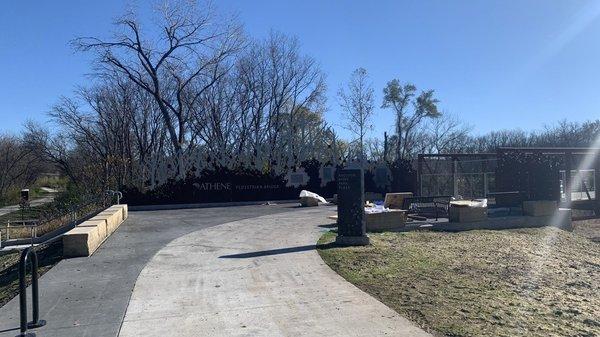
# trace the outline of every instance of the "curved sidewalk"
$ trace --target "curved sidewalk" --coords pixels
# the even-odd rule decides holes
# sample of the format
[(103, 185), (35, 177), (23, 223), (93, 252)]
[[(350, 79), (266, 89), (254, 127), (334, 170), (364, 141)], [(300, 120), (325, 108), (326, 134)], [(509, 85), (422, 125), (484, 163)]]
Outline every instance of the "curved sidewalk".
[[(44, 337), (113, 337), (117, 336), (135, 284), (139, 274), (155, 254), (175, 239), (202, 229), (238, 220), (270, 214), (296, 210), (289, 205), (222, 207), (198, 209), (181, 209), (157, 211), (130, 212), (130, 216), (119, 228), (92, 256), (63, 260), (40, 278), (40, 316), (48, 322), (46, 326), (30, 331)], [(0, 337), (13, 337), (18, 333), (19, 319), (19, 300), (18, 295), (0, 309)], [(32, 291), (28, 290), (28, 298)]]
[(135, 336), (385, 336), (431, 336), (384, 305), (344, 280), (323, 263), (313, 245), (325, 229), (319, 226), (328, 223), (326, 217), (333, 209), (326, 206), (236, 221), (190, 233), (171, 242), (153, 257), (139, 275), (119, 335), (124, 337)]

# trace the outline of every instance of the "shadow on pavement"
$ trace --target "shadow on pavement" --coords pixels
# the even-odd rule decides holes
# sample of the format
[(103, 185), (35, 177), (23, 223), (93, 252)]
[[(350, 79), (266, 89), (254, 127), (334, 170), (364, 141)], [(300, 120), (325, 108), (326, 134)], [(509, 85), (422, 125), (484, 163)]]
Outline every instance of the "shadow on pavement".
[(317, 245), (305, 245), (307, 246), (302, 246), (285, 248), (269, 250), (260, 251), (245, 253), (236, 254), (220, 256), (219, 258), (226, 258), (237, 259), (258, 257), (284, 254), (298, 252), (307, 251), (316, 249)]
[(252, 252), (227, 255), (219, 256), (219, 258), (236, 259), (240, 259), (258, 257), (277, 255), (298, 252), (314, 250), (318, 248), (323, 250), (328, 249), (340, 247), (334, 243), (336, 242), (331, 242), (331, 243), (315, 245), (309, 245), (293, 247), (284, 248), (268, 250)]
[(0, 330), (0, 333), (8, 332), (12, 331), (16, 331), (20, 329), (20, 327), (14, 327), (16, 328), (11, 328), (3, 330)]

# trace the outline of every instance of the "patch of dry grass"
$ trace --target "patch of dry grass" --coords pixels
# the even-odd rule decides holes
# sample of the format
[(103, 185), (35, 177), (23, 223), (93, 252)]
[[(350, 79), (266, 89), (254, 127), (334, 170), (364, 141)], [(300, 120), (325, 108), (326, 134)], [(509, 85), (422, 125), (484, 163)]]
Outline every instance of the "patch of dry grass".
[[(58, 229), (68, 224), (73, 221), (72, 214), (69, 214), (64, 211), (57, 210), (55, 203), (48, 203), (46, 204), (26, 209), (22, 215), (20, 210), (0, 216), (0, 228), (3, 238), (6, 238), (7, 222), (11, 221), (12, 225), (10, 232), (10, 239), (21, 238), (30, 238), (32, 233), (31, 228), (16, 227), (21, 225), (20, 221), (22, 218), (28, 220), (37, 220), (40, 222), (36, 229), (37, 238), (38, 237)], [(105, 209), (105, 206), (101, 204), (89, 204), (79, 209), (76, 216), (81, 219)]]
[(440, 335), (455, 336), (600, 336), (600, 245), (578, 235), (553, 228), (540, 228), (500, 231), (473, 231), (457, 233), (425, 232), (391, 233), (370, 234), (372, 245), (368, 247), (337, 248), (327, 244), (334, 240), (334, 234), (328, 233), (321, 238), (319, 252), (328, 265), (349, 281), (428, 330)]
[[(20, 251), (12, 251), (8, 252), (3, 252), (0, 256), (0, 306), (4, 305), (19, 293), (19, 288), (18, 266), (20, 255)], [(62, 259), (62, 241), (58, 240), (50, 244), (38, 246), (36, 249), (38, 256), (38, 271), (40, 276), (49, 270)], [(28, 266), (27, 282), (29, 285), (31, 280), (29, 267)], [(29, 292), (27, 296), (31, 296)]]
[(595, 242), (600, 243), (600, 219), (591, 219), (585, 220), (573, 221), (574, 232), (591, 240)]

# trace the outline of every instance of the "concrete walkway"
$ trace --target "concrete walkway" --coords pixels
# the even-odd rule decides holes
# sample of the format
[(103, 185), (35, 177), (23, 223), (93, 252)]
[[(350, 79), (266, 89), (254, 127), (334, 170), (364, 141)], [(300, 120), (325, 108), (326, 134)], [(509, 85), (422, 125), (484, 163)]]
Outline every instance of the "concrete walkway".
[[(47, 326), (33, 330), (38, 336), (49, 337), (67, 336), (80, 337), (115, 337), (118, 333), (134, 286), (140, 272), (154, 255), (173, 240), (189, 233), (213, 226), (237, 220), (293, 210), (288, 204), (274, 206), (255, 206), (157, 211), (131, 212), (128, 220), (90, 257), (70, 259), (61, 261), (40, 279), (40, 305), (41, 317), (49, 322)], [(19, 318), (18, 296), (0, 309), (0, 337), (13, 337), (18, 334)], [(28, 297), (32, 294), (29, 288)]]
[(139, 275), (119, 335), (124, 337), (139, 336), (366, 336), (431, 336), (384, 305), (344, 280), (323, 263), (314, 245), (329, 221), (325, 218), (335, 210), (330, 207), (319, 207), (241, 220), (194, 232), (172, 241), (152, 258)]

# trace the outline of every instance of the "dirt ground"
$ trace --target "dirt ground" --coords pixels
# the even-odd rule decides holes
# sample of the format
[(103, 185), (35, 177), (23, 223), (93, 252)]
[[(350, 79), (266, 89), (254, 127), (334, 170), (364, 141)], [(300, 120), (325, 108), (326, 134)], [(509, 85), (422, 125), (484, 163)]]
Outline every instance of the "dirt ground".
[[(4, 252), (0, 257), (0, 307), (4, 305), (19, 293), (19, 285), (18, 266), (20, 255), (20, 251), (13, 251), (9, 252)], [(38, 270), (40, 277), (62, 259), (62, 240), (50, 244), (37, 247), (36, 251), (38, 255)], [(27, 283), (30, 284), (30, 267), (27, 268)]]
[(349, 281), (377, 298), (401, 314), (439, 336), (600, 336), (600, 244), (590, 240), (599, 236), (597, 224), (576, 224), (575, 232), (567, 232), (554, 228), (525, 229), (497, 231), (472, 231), (456, 233), (426, 232), (389, 233), (369, 234), (373, 245), (366, 247), (336, 248), (329, 243), (335, 238), (332, 232), (321, 237), (319, 252), (328, 265)]
[(583, 236), (597, 243), (600, 243), (600, 219), (590, 219), (588, 220), (573, 221), (573, 225), (574, 229), (573, 232)]

